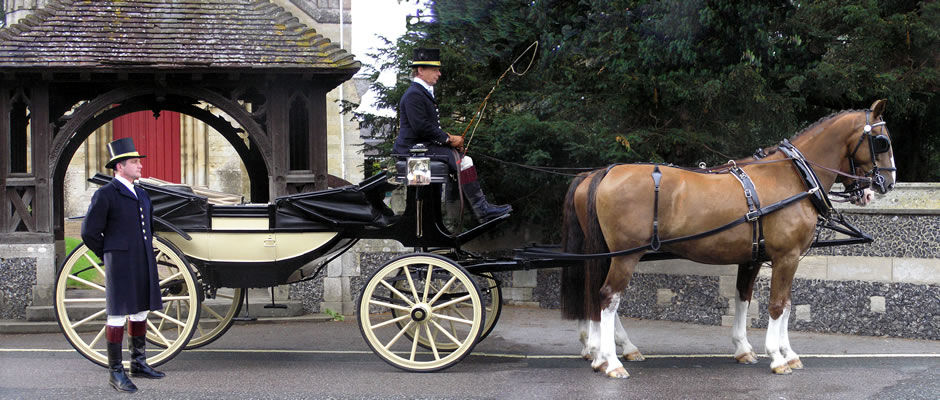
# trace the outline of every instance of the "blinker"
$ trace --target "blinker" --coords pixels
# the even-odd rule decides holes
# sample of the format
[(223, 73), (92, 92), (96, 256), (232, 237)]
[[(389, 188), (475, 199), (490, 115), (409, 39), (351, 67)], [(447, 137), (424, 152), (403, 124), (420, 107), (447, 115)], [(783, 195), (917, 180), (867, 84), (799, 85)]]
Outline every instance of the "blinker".
[(878, 154), (884, 153), (889, 151), (891, 146), (890, 139), (885, 135), (879, 134), (871, 137), (872, 144), (874, 152)]

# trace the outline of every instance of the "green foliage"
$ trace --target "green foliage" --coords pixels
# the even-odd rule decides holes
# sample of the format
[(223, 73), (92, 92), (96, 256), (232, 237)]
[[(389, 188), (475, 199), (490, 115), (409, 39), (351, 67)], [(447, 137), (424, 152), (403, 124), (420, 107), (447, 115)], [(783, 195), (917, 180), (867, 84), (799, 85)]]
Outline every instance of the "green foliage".
[[(379, 52), (388, 61), (377, 69), (400, 71), (400, 81), (393, 87), (379, 87), (381, 105), (394, 109), (409, 83), (407, 63), (415, 46), (442, 48), (442, 77), (434, 92), (441, 101), (442, 125), (450, 134), (461, 134), (502, 71), (534, 40), (540, 43), (534, 67), (523, 77), (508, 75), (494, 93), (468, 152), (523, 164), (559, 167), (601, 167), (612, 163), (657, 161), (690, 166), (702, 161), (712, 164), (749, 155), (757, 148), (774, 144), (838, 109), (866, 109), (875, 99), (888, 98), (887, 118), (896, 150), (900, 181), (940, 181), (940, 99), (940, 2), (834, 0), (777, 2), (580, 0), (481, 1), (437, 0), (431, 4), (432, 16), (410, 25), (406, 35)], [(522, 217), (514, 220), (552, 225), (557, 222), (563, 194), (569, 178), (498, 164), (484, 157), (475, 157), (485, 186), (497, 202), (510, 202)], [(397, 119), (362, 115), (363, 123), (386, 133), (389, 140), (395, 139)]]
[(333, 321), (335, 321), (339, 322), (344, 321), (345, 317), (341, 314), (334, 311), (328, 308), (326, 308), (322, 311), (326, 314), (330, 316)]
[[(84, 257), (76, 262), (72, 269), (72, 273), (81, 278), (96, 283), (103, 283), (103, 280), (95, 269), (91, 267), (91, 263)], [(66, 254), (70, 254), (76, 247), (82, 243), (81, 239), (72, 237), (65, 237), (65, 248)], [(70, 279), (67, 283), (68, 288), (76, 288), (87, 289), (87, 285)], [(98, 264), (102, 265), (101, 261), (93, 252), (89, 252), (90, 257)]]

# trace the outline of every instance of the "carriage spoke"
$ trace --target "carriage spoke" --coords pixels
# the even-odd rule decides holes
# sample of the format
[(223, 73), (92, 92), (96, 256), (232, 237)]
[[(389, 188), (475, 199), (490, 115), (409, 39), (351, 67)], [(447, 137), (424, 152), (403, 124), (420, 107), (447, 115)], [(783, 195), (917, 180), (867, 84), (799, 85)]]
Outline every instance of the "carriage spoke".
[(472, 298), (470, 294), (466, 295), (449, 301), (436, 306), (432, 307), (432, 311), (436, 311), (440, 309), (448, 307), (457, 303), (459, 303)]
[(219, 320), (223, 320), (225, 318), (213, 310), (212, 309), (212, 308), (207, 305), (204, 305), (203, 308), (215, 317), (219, 319)]
[(80, 326), (88, 322), (89, 321), (93, 320), (102, 315), (105, 314), (106, 310), (107, 309), (103, 309), (85, 318), (80, 321), (73, 324), (72, 325), (73, 328)]
[(430, 322), (435, 325), (436, 329), (446, 336), (452, 342), (456, 345), (459, 346), (462, 344), (459, 340), (450, 334), (441, 326), (435, 321), (431, 320)]
[(165, 297), (161, 297), (163, 302), (174, 301), (186, 301), (190, 299), (190, 296), (169, 296)]
[(409, 306), (413, 306), (415, 304), (403, 294), (385, 281), (386, 280), (381, 280), (380, 283), (386, 287), (393, 293), (404, 300)]
[[(184, 327), (185, 325), (186, 324), (162, 312), (157, 311), (153, 311), (151, 312), (164, 320), (164, 321), (168, 321), (177, 325), (177, 326)], [(163, 321), (161, 321), (161, 326), (163, 325)]]
[(463, 318), (469, 320), (469, 319), (465, 314), (461, 312), (459, 308), (455, 306), (455, 307), (452, 308), (456, 314), (457, 314)]
[(385, 345), (384, 344), (384, 349), (387, 350), (402, 337), (407, 330), (412, 326), (414, 322), (413, 321), (409, 321), (404, 328), (403, 328), (391, 339), (392, 340)]
[(72, 279), (102, 292), (105, 292), (105, 288), (99, 285), (79, 277), (77, 275), (71, 274), (70, 274), (68, 279)]
[[(181, 302), (177, 302), (176, 307), (176, 318), (177, 320), (181, 320)], [(183, 326), (178, 325), (177, 328), (177, 334), (178, 338), (181, 335), (182, 327)]]
[[(429, 302), (427, 303), (432, 304), (438, 300), (447, 290), (454, 281), (456, 281), (457, 277), (455, 274), (454, 276), (452, 276), (450, 280), (444, 285), (442, 287)], [(466, 297), (469, 298), (469, 296)]]
[(406, 314), (399, 317), (388, 320), (378, 324), (373, 325), (373, 328), (379, 328), (395, 323), (402, 321), (406, 319), (410, 318), (410, 314)]
[(432, 279), (432, 274), (433, 266), (429, 264), (426, 266), (428, 267), (427, 276), (425, 282), (425, 288), (422, 301), (427, 303), (427, 297), (430, 291)]
[(183, 272), (182, 271), (178, 271), (178, 272), (160, 281), (159, 286), (162, 287), (168, 282), (180, 276), (182, 276)]
[(216, 294), (216, 297), (224, 298), (225, 299), (234, 300), (235, 298), (236, 297), (224, 294)]
[(154, 332), (159, 338), (162, 342), (165, 347), (169, 347), (171, 344), (169, 340), (163, 335), (161, 331), (157, 329), (149, 319), (148, 318), (147, 323), (147, 324)]
[(414, 332), (414, 336), (409, 360), (413, 362), (415, 359), (416, 352), (418, 343), (420, 340), (421, 332), (420, 327), (417, 327)]
[(410, 287), (415, 300), (419, 298), (416, 287), (415, 286), (409, 269), (407, 265), (402, 267), (404, 268), (403, 269), (407, 278), (408, 283)]
[(102, 337), (104, 337), (106, 331), (107, 325), (104, 325), (98, 333), (94, 338), (88, 345), (89, 348), (94, 348), (95, 346)]
[[(163, 312), (165, 313), (169, 311), (173, 303), (172, 301), (167, 303), (166, 307)], [(162, 330), (165, 322), (165, 319), (161, 319), (159, 326), (158, 324), (158, 329), (161, 330)]]
[(434, 336), (431, 333), (430, 325), (426, 324), (425, 323), (426, 333), (426, 334), (429, 339), (429, 344), (430, 342), (432, 352), (434, 356), (435, 360), (440, 360), (440, 356), (437, 349)]
[(205, 331), (204, 330), (200, 324), (197, 324), (196, 328), (200, 335), (200, 336), (204, 336), (205, 335)]
[(407, 307), (397, 305), (375, 300), (370, 299), (368, 304), (373, 305), (380, 306), (389, 308), (403, 311), (408, 312), (410, 313), (411, 309)]
[(451, 316), (449, 316), (441, 314), (435, 314), (435, 317), (452, 322), (455, 322), (464, 324), (473, 326), (473, 321), (469, 319), (463, 319)]
[(98, 272), (102, 277), (103, 279), (106, 275), (105, 272), (98, 263), (98, 261), (96, 261), (90, 256), (88, 252), (84, 252), (83, 256)]

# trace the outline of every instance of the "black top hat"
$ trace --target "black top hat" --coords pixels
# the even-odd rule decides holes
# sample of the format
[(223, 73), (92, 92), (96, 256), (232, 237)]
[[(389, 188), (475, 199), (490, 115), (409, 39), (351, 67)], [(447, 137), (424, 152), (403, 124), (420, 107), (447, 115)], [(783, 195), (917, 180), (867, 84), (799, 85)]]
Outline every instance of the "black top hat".
[(145, 158), (145, 156), (141, 155), (136, 151), (132, 138), (128, 137), (115, 140), (108, 144), (108, 149), (111, 156), (110, 160), (105, 166), (110, 169), (115, 169), (115, 165), (120, 161), (133, 158)]
[(441, 67), (440, 56), (440, 49), (418, 48), (414, 49), (412, 64), (409, 66), (413, 68), (421, 66), (430, 67)]

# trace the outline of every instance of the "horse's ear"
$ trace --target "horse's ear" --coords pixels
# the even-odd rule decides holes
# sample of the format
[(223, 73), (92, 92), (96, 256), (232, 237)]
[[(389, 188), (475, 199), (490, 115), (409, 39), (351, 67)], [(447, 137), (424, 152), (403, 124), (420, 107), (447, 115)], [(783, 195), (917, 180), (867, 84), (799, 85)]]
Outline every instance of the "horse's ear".
[(879, 99), (874, 102), (870, 108), (872, 111), (871, 119), (877, 119), (881, 117), (885, 109), (886, 103), (886, 99)]

